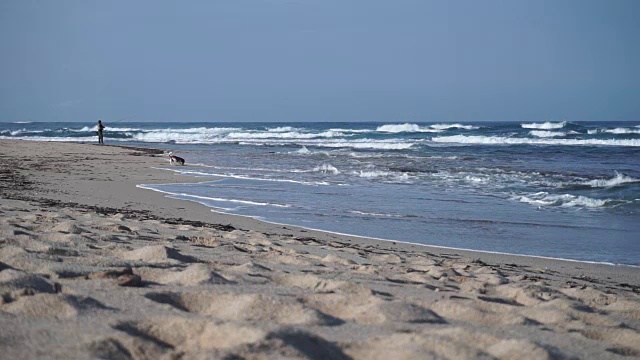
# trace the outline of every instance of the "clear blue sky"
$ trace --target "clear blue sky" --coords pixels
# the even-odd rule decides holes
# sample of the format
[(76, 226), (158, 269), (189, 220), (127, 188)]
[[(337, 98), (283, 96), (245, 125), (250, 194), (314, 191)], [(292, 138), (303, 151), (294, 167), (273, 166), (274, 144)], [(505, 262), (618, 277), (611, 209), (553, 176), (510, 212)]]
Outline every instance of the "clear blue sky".
[(0, 121), (94, 121), (99, 118), (111, 121), (123, 118), (145, 121), (368, 121), (577, 120), (640, 120), (640, 0), (533, 0), (529, 1), (325, 0), (91, 1), (2, 0), (0, 6)]

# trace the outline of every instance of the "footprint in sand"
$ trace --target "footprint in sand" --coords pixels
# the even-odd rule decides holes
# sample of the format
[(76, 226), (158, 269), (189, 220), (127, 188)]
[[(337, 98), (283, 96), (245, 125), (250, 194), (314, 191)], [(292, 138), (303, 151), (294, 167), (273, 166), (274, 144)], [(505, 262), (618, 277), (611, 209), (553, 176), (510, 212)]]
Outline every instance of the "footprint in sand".
[(68, 318), (77, 316), (83, 314), (90, 314), (97, 310), (105, 310), (109, 308), (94, 299), (89, 297), (78, 297), (73, 295), (63, 294), (38, 294), (31, 296), (23, 296), (8, 304), (0, 306), (0, 310), (4, 312), (31, 317), (48, 318)]
[(550, 351), (528, 340), (516, 339), (503, 339), (471, 330), (456, 327), (451, 328), (428, 330), (410, 334), (396, 334), (384, 337), (376, 337), (354, 345), (349, 345), (345, 352), (354, 358), (371, 359), (414, 359), (418, 358), (451, 359), (488, 359), (492, 358), (503, 359), (549, 359), (559, 357), (563, 357), (561, 353), (554, 349)]
[(51, 294), (59, 292), (60, 286), (43, 277), (33, 274), (25, 273), (25, 272), (5, 267), (6, 268), (0, 272), (0, 299), (5, 303), (13, 301), (22, 296), (29, 295), (33, 295), (39, 293), (51, 293)]
[(139, 267), (134, 270), (134, 273), (139, 276), (145, 281), (168, 285), (175, 285), (188, 286), (204, 284), (231, 284), (233, 282), (209, 268), (206, 264), (192, 264), (185, 268), (173, 268), (167, 269), (147, 267)]
[(378, 325), (389, 322), (410, 323), (445, 323), (443, 319), (432, 311), (421, 306), (401, 301), (387, 301), (373, 295), (369, 289), (361, 288), (348, 293), (338, 293), (318, 294), (310, 295), (305, 298), (305, 303), (336, 318), (346, 321), (351, 321), (362, 324)]
[(121, 258), (127, 260), (138, 260), (152, 263), (163, 262), (171, 262), (175, 263), (190, 262), (197, 262), (198, 260), (190, 256), (183, 255), (177, 250), (175, 248), (162, 245), (152, 245), (125, 252), (120, 255)]
[(266, 336), (265, 332), (257, 328), (231, 323), (222, 323), (209, 320), (197, 319), (189, 319), (181, 317), (159, 317), (137, 322), (124, 322), (114, 326), (115, 329), (154, 343), (159, 344), (171, 349), (197, 353), (202, 350), (213, 349), (229, 349), (240, 345), (258, 342)]
[(263, 322), (290, 325), (332, 325), (341, 324), (340, 320), (331, 317), (305, 305), (296, 299), (259, 294), (216, 293), (204, 291), (198, 292), (172, 293), (151, 293), (144, 296), (154, 301), (167, 304), (181, 310), (201, 315), (212, 316), (222, 320), (233, 321), (240, 321)]

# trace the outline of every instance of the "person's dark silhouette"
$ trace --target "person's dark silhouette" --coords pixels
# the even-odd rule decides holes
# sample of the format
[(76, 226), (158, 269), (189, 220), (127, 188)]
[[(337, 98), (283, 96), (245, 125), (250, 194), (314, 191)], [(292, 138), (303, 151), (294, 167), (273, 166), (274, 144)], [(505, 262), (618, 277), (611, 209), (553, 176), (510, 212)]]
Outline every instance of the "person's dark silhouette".
[(99, 139), (99, 144), (103, 144), (103, 129), (106, 127), (102, 125), (101, 120), (99, 120), (98, 123), (98, 129), (97, 131)]

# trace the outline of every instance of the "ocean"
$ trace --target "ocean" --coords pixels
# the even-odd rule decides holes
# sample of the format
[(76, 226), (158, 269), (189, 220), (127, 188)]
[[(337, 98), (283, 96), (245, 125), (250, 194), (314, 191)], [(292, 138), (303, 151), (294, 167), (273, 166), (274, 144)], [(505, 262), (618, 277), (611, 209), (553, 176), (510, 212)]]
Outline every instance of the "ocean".
[[(202, 203), (215, 211), (253, 217), (266, 221), (353, 235), (447, 247), (615, 264), (640, 265), (640, 122), (537, 122), (390, 123), (340, 122), (312, 123), (248, 123), (106, 122), (105, 144), (159, 147), (186, 159), (186, 166), (170, 166), (167, 160), (166, 170), (201, 178), (201, 183), (156, 185), (141, 184), (140, 187), (163, 192), (172, 197)], [(96, 123), (0, 122), (0, 138), (51, 141), (97, 142)]]

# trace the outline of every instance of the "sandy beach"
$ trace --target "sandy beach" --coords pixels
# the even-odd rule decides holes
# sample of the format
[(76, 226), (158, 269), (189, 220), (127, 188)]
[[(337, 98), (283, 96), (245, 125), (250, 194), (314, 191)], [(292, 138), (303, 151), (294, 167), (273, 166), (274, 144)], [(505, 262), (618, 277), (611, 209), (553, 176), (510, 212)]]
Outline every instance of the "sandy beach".
[(7, 359), (52, 358), (158, 359), (163, 358), (206, 359), (214, 358), (409, 359), (497, 358), (502, 359), (550, 359), (563, 358), (608, 359), (640, 357), (640, 268), (468, 251), (366, 239), (262, 222), (253, 219), (216, 213), (199, 204), (165, 197), (162, 193), (137, 188), (139, 184), (195, 182), (203, 179), (179, 176), (162, 168), (169, 168), (168, 156), (159, 150), (85, 144), (0, 140), (0, 354)]

